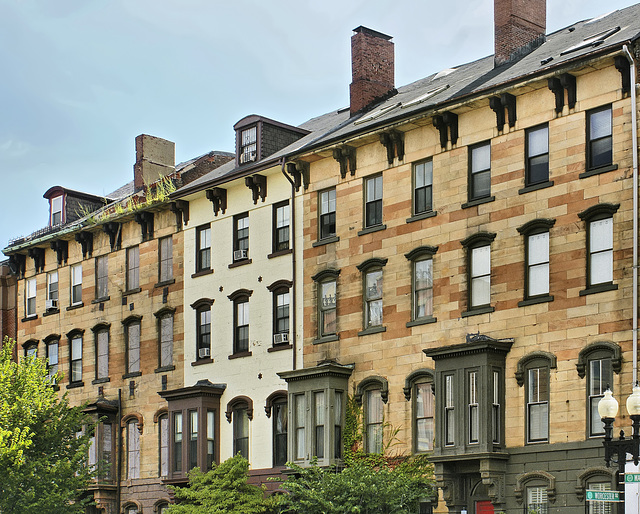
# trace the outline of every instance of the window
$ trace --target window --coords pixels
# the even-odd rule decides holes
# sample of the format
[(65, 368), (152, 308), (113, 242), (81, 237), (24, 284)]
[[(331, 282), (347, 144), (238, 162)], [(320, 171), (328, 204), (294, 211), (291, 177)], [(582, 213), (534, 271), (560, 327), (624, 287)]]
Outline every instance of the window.
[(241, 353), (249, 351), (249, 301), (248, 297), (240, 297), (234, 301), (234, 344), (233, 353)]
[(343, 455), (342, 426), (343, 422), (343, 393), (339, 391), (334, 391), (334, 459), (341, 459)]
[(526, 153), (525, 172), (525, 186), (529, 186), (544, 183), (549, 181), (549, 140), (548, 125), (545, 125), (532, 128), (526, 131), (526, 145), (525, 149)]
[(96, 380), (108, 379), (109, 375), (109, 332), (108, 328), (100, 328), (95, 332), (96, 344)]
[(133, 246), (135, 247), (128, 248), (126, 253), (127, 265), (127, 291), (131, 291), (135, 290), (139, 288), (139, 246)]
[(418, 163), (414, 164), (413, 169), (413, 181), (414, 185), (413, 196), (413, 215), (419, 215), (433, 210), (432, 201), (433, 167), (432, 159)]
[(245, 459), (249, 459), (249, 434), (247, 404), (237, 404), (233, 410), (233, 455), (240, 453)]
[(287, 461), (287, 427), (288, 407), (286, 397), (274, 401), (272, 405), (273, 429), (273, 467), (284, 466)]
[(383, 218), (382, 214), (383, 182), (382, 174), (373, 177), (365, 179), (365, 228), (376, 227), (374, 226), (382, 225)]
[[(612, 510), (611, 503), (603, 502), (592, 501), (587, 503), (587, 514), (611, 514)], [(587, 486), (588, 490), (599, 491), (611, 491), (611, 481), (607, 482), (589, 482)]]
[(313, 392), (314, 416), (314, 423), (315, 427), (314, 436), (314, 455), (320, 459), (324, 458), (325, 454), (324, 449), (324, 444), (325, 406), (325, 395), (324, 391)]
[(612, 156), (612, 110), (611, 105), (592, 110), (587, 112), (587, 166), (589, 170), (611, 165), (613, 161)]
[(172, 252), (173, 245), (172, 236), (168, 236), (160, 239), (159, 242), (159, 282), (162, 283), (167, 282), (173, 279), (173, 250)]
[(98, 425), (98, 457), (99, 475), (102, 480), (109, 481), (113, 481), (113, 468), (115, 463), (115, 459), (113, 459), (113, 445), (114, 447), (113, 427), (112, 423), (107, 422), (103, 422)]
[(71, 337), (70, 351), (71, 355), (71, 370), (70, 377), (71, 383), (78, 383), (82, 381), (82, 370), (83, 348), (83, 337), (79, 333)]
[(445, 414), (444, 419), (445, 431), (444, 438), (446, 446), (451, 446), (455, 444), (455, 411), (454, 388), (454, 375), (444, 375), (444, 386), (445, 384), (444, 397), (445, 403), (444, 408)]
[(468, 440), (470, 444), (477, 443), (479, 442), (480, 418), (478, 395), (478, 371), (472, 371), (468, 373), (468, 419), (469, 435)]
[(241, 164), (257, 160), (257, 127), (255, 126), (241, 131), (240, 156), (240, 164)]
[(318, 239), (321, 240), (337, 236), (336, 235), (336, 192), (335, 188), (319, 192), (319, 235)]
[(28, 341), (22, 346), (24, 347), (24, 351), (25, 357), (37, 357), (37, 348), (38, 342), (36, 341)]
[(72, 306), (82, 304), (82, 264), (78, 264), (70, 267), (71, 277), (71, 302)]
[(26, 280), (26, 286), (25, 297), (26, 295), (25, 309), (26, 317), (31, 317), (36, 315), (36, 278), (33, 278)]
[(290, 233), (290, 210), (288, 201), (274, 205), (273, 210), (274, 211), (273, 218), (274, 227), (273, 228), (273, 252), (285, 251), (289, 249)]
[(54, 226), (61, 224), (63, 221), (63, 215), (62, 217), (63, 209), (63, 196), (58, 196), (51, 199), (51, 225)]
[(167, 414), (164, 414), (158, 417), (159, 429), (159, 445), (160, 453), (159, 457), (160, 467), (159, 471), (161, 477), (167, 477), (169, 472), (169, 419)]
[(433, 443), (435, 435), (434, 428), (434, 401), (433, 386), (431, 382), (419, 382), (414, 384), (414, 446), (416, 452), (425, 452), (433, 450)]
[(161, 315), (160, 316), (158, 321), (159, 331), (159, 366), (162, 368), (168, 367), (173, 365), (173, 334), (174, 330), (173, 323), (174, 322), (173, 313), (166, 313)]
[(234, 217), (234, 262), (236, 261), (243, 260), (248, 258), (249, 240), (249, 218), (248, 213), (245, 213)]
[(532, 513), (543, 514), (547, 514), (548, 510), (547, 497), (547, 490), (543, 487), (527, 487), (527, 512)]
[(486, 312), (488, 309), (493, 310), (490, 306), (491, 278), (491, 249), (490, 245), (496, 234), (482, 233), (477, 233), (462, 241), (462, 245), (467, 248), (468, 270), (468, 313), (475, 311)]
[(274, 308), (274, 344), (281, 344), (289, 342), (289, 322), (290, 296), (289, 289), (280, 289), (273, 292)]
[(211, 310), (210, 306), (202, 306), (196, 310), (197, 326), (197, 359), (210, 359), (211, 339)]
[(141, 323), (139, 319), (130, 319), (125, 321), (127, 357), (127, 374), (136, 374), (140, 373), (140, 359), (141, 327)]
[(295, 435), (294, 433), (295, 448), (294, 457), (297, 460), (302, 460), (306, 458), (306, 453), (305, 449), (306, 445), (305, 435), (306, 399), (304, 394), (298, 394), (294, 396)]
[(414, 319), (419, 319), (431, 317), (433, 313), (433, 261), (430, 257), (414, 261)]
[(196, 272), (208, 270), (211, 268), (211, 230), (210, 225), (207, 225), (196, 228)]
[(548, 440), (549, 413), (549, 368), (545, 366), (531, 368), (527, 370), (527, 402), (526, 406), (527, 428), (527, 442), (540, 442)]
[(613, 375), (611, 358), (595, 358), (588, 361), (588, 400), (589, 410), (588, 414), (589, 420), (589, 436), (596, 436), (604, 435), (604, 425), (598, 412), (598, 404), (600, 400), (604, 395), (604, 391), (609, 387), (613, 390)]
[(500, 385), (502, 381), (499, 371), (493, 371), (492, 404), (492, 440), (494, 444), (500, 444), (501, 440), (501, 396)]
[(189, 428), (188, 460), (188, 469), (190, 470), (197, 466), (198, 462), (198, 410), (188, 410)]
[(58, 308), (57, 300), (58, 302), (58, 271), (54, 271), (47, 274), (47, 298), (45, 299), (56, 303), (51, 303), (51, 308)]
[(58, 371), (59, 359), (59, 339), (53, 338), (47, 342), (46, 347), (47, 368), (48, 374), (51, 380)]
[(619, 204), (598, 204), (580, 213), (579, 217), (586, 222), (587, 228), (587, 289), (580, 292), (581, 295), (592, 291), (598, 291), (618, 288), (613, 283), (613, 214), (619, 209)]
[(491, 191), (491, 149), (490, 142), (486, 142), (470, 147), (469, 170), (469, 194), (468, 198), (470, 202), (472, 201), (490, 197)]
[(211, 469), (215, 463), (215, 426), (216, 428), (215, 419), (215, 411), (207, 408), (207, 415), (206, 434), (207, 438), (206, 457), (206, 465), (207, 469)]
[(316, 282), (317, 320), (317, 333), (319, 339), (326, 338), (337, 338), (337, 278), (339, 274), (339, 270), (328, 269), (320, 272), (311, 278)]
[(549, 230), (555, 224), (555, 220), (547, 219), (538, 219), (529, 222), (518, 228), (519, 232), (525, 236), (525, 301), (518, 305), (527, 305), (534, 302), (529, 300), (541, 300), (548, 301), (554, 299), (549, 294)]
[(381, 394), (381, 390), (377, 389), (366, 390), (365, 396), (366, 400), (364, 412), (365, 420), (365, 432), (364, 436), (365, 442), (365, 451), (369, 453), (380, 453), (382, 449), (383, 421), (383, 406)]
[(136, 479), (140, 477), (140, 435), (138, 421), (129, 421), (127, 424), (127, 479)]
[(108, 297), (108, 256), (104, 255), (96, 258), (95, 262), (96, 268), (96, 299), (102, 299)]
[(182, 472), (182, 447), (183, 425), (182, 412), (177, 412), (173, 414), (173, 471), (178, 472)]

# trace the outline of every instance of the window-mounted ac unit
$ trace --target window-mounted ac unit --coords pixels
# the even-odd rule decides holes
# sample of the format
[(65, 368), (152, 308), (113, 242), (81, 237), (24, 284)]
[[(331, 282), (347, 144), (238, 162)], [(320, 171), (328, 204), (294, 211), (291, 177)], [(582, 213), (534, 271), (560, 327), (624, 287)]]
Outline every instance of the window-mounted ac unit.
[(210, 356), (210, 348), (199, 348), (199, 358), (206, 358)]
[(50, 299), (45, 301), (45, 307), (46, 311), (57, 310), (58, 308), (58, 300), (56, 299)]
[(247, 252), (246, 248), (241, 250), (235, 250), (233, 254), (234, 261), (237, 261), (242, 260), (247, 258)]
[(279, 333), (273, 335), (273, 343), (277, 345), (278, 344), (285, 344), (289, 343), (289, 334), (287, 333)]
[(251, 152), (246, 152), (241, 154), (240, 157), (240, 162), (241, 164), (255, 161), (257, 157), (257, 152), (255, 151), (249, 151)]

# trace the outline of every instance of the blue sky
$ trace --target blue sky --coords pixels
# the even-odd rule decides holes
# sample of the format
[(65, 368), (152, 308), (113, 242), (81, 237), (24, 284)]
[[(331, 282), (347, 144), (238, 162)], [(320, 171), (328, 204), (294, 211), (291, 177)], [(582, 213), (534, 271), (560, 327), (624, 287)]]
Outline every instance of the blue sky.
[[(260, 114), (295, 126), (320, 114), (348, 105), (348, 87), (351, 80), (350, 39), (353, 29), (361, 24), (394, 37), (397, 87), (428, 75), (493, 53), (493, 2), (489, 0), (410, 1), (370, 0), (262, 0), (0, 0), (0, 209), (0, 248), (4, 248), (10, 238), (28, 234), (48, 224), (48, 204), (41, 196), (50, 186), (59, 185), (96, 194), (107, 194), (132, 179), (135, 156), (134, 139), (141, 132), (175, 141), (177, 163), (213, 150), (234, 151), (233, 124), (250, 113)], [(547, 33), (634, 3), (621, 0), (547, 0)]]

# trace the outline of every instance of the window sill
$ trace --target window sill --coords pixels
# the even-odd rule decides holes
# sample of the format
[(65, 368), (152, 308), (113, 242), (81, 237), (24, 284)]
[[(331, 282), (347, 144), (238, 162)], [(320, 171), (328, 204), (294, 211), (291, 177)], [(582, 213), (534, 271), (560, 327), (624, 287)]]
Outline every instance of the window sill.
[(554, 296), (549, 295), (542, 296), (531, 298), (518, 302), (518, 307), (523, 307), (533, 305), (550, 302), (554, 300)]
[(38, 318), (38, 315), (36, 314), (25, 317), (20, 321), (22, 322), (26, 322), (30, 321), (35, 320)]
[(546, 188), (551, 187), (554, 185), (554, 181), (547, 181), (543, 182), (530, 185), (524, 187), (518, 191), (519, 194), (523, 194), (539, 190)]
[(293, 344), (281, 344), (268, 348), (267, 351), (269, 353), (276, 352), (284, 350), (292, 349), (293, 348)]
[(325, 336), (315, 339), (313, 342), (314, 345), (337, 341), (339, 340), (339, 336), (338, 334), (334, 334), (332, 335)]
[(409, 328), (422, 325), (431, 324), (437, 322), (437, 318), (430, 316), (428, 317), (422, 318), (411, 321), (406, 323), (406, 327)]
[(312, 247), (317, 247), (322, 246), (333, 243), (337, 242), (341, 239), (340, 238), (336, 236), (332, 236), (332, 237), (325, 238), (312, 243)]
[[(55, 314), (59, 314), (60, 312), (59, 308), (55, 308), (57, 309), (51, 309), (47, 311), (42, 314), (43, 317), (50, 316)], [(23, 319), (22, 321), (24, 321)]]
[(191, 363), (191, 366), (198, 366), (212, 363), (215, 361), (211, 358), (202, 358), (204, 359), (200, 359)]
[(66, 386), (67, 389), (72, 389), (79, 388), (84, 386), (84, 382), (73, 382), (75, 383), (71, 383)]
[(252, 352), (250, 351), (245, 351), (241, 352), (238, 352), (228, 356), (228, 359), (231, 360), (239, 358), (247, 357), (252, 356)]
[(81, 303), (75, 304), (70, 306), (65, 309), (68, 311), (69, 311), (77, 309), (84, 307), (84, 303), (82, 301)]
[(610, 165), (604, 166), (596, 168), (590, 169), (578, 175), (580, 179), (585, 178), (592, 176), (597, 175), (611, 171), (618, 170), (618, 164), (612, 164)]
[(121, 296), (126, 297), (130, 295), (138, 293), (142, 291), (141, 287), (137, 287), (123, 292)]
[(604, 284), (599, 284), (592, 286), (590, 286), (585, 289), (580, 291), (578, 295), (583, 296), (609, 291), (616, 290), (618, 289), (618, 285), (613, 283), (606, 283)]
[(153, 287), (155, 288), (159, 288), (164, 287), (171, 285), (175, 283), (175, 279), (169, 279), (171, 280), (162, 281), (155, 284), (154, 285)]
[(110, 296), (106, 296), (106, 297), (97, 298), (91, 301), (92, 305), (93, 304), (103, 303), (110, 300)]
[(375, 327), (370, 327), (359, 332), (358, 331), (358, 336), (363, 336), (385, 332), (386, 332), (386, 327), (384, 326), (373, 326)]
[(252, 263), (252, 259), (242, 259), (244, 260), (234, 262), (228, 265), (228, 268), (231, 269), (242, 266), (247, 265)]
[(167, 372), (175, 370), (175, 365), (170, 365), (168, 366), (163, 366), (158, 368), (154, 370), (154, 373), (160, 373)]
[(96, 379), (92, 381), (92, 385), (106, 383), (110, 382), (110, 378), (106, 377), (108, 378), (104, 378)]
[(471, 309), (467, 311), (461, 313), (461, 317), (468, 317), (482, 314), (491, 313), (495, 311), (495, 307), (491, 306), (483, 306), (485, 307), (480, 307)]
[(202, 270), (196, 272), (191, 275), (191, 278), (196, 278), (202, 276), (208, 275), (213, 273), (214, 271), (213, 269), (209, 268)]
[(272, 253), (267, 255), (267, 258), (270, 259), (281, 256), (286, 255), (292, 254), (293, 253), (293, 249), (289, 248), (289, 249), (272, 252)]
[(464, 209), (483, 204), (488, 203), (495, 201), (495, 196), (491, 196), (487, 197), (471, 200), (461, 205), (461, 208)]
[(380, 231), (384, 230), (387, 228), (386, 224), (380, 224), (382, 225), (378, 225), (370, 227), (365, 228), (357, 233), (358, 236), (360, 236)]
[(139, 372), (132, 372), (123, 374), (122, 377), (123, 379), (134, 378), (142, 375), (142, 372), (138, 371)]
[(406, 223), (410, 223), (434, 217), (437, 215), (437, 211), (431, 211), (427, 212), (411, 216), (411, 217), (406, 219)]

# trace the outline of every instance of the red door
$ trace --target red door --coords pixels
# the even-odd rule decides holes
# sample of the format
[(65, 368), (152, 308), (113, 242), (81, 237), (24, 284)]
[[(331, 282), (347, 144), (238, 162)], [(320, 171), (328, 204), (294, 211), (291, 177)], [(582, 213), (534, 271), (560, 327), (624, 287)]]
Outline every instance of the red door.
[(475, 504), (475, 514), (494, 514), (494, 509), (493, 504), (489, 501), (476, 501)]

